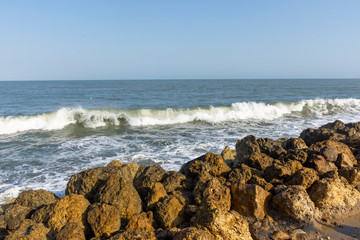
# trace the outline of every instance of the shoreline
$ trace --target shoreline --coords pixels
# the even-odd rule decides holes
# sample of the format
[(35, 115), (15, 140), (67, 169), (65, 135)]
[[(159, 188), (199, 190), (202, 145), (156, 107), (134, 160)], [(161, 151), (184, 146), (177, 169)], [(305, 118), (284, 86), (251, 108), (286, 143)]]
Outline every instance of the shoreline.
[[(18, 197), (2, 205), (0, 213), (0, 239), (46, 239), (132, 239), (322, 239), (346, 237), (360, 238), (360, 123), (343, 124), (340, 120), (324, 125), (317, 129), (306, 129), (296, 138), (274, 140), (267, 138), (259, 138), (249, 135), (237, 141), (235, 149), (225, 148), (221, 154), (208, 153), (184, 164), (179, 172), (163, 170), (160, 165), (140, 166), (136, 163), (124, 164), (118, 161), (113, 161), (106, 166), (86, 170), (72, 176), (67, 185), (64, 197), (59, 198), (52, 193), (44, 190), (31, 190), (22, 192)], [(351, 218), (341, 218), (350, 214), (355, 215)]]

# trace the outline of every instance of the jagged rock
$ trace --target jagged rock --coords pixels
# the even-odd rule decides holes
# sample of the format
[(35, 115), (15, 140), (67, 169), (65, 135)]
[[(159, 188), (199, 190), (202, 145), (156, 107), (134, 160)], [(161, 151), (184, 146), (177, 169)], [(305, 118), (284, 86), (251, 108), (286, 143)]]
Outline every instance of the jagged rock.
[(339, 175), (343, 177), (347, 180), (349, 184), (354, 186), (358, 184), (360, 181), (360, 169), (358, 168), (347, 167), (343, 167), (338, 171)]
[(269, 207), (271, 198), (272, 197), (270, 193), (266, 191), (262, 188), (257, 185), (253, 184), (236, 184), (231, 186), (231, 193), (232, 199), (231, 197), (232, 208), (238, 212), (242, 215), (252, 217), (259, 219), (263, 219), (265, 216)]
[(317, 207), (321, 208), (338, 209), (345, 209), (349, 207), (353, 207), (360, 203), (360, 193), (348, 184), (346, 184), (338, 178), (332, 179), (328, 178), (324, 178), (316, 181), (308, 191), (310, 197)]
[(291, 240), (293, 239), (289, 236), (290, 235), (284, 232), (279, 230), (280, 231), (274, 231), (271, 237), (272, 240)]
[(208, 168), (208, 172), (213, 176), (215, 177), (219, 177), (221, 176), (226, 177), (231, 169), (224, 161), (221, 155), (214, 154), (210, 153), (207, 153), (196, 159), (195, 160), (201, 161), (207, 164)]
[(271, 191), (272, 190), (274, 186), (270, 183), (269, 183), (263, 178), (258, 177), (258, 176), (255, 175), (246, 183), (251, 184), (255, 184), (261, 187), (265, 190), (267, 191)]
[(31, 209), (27, 207), (16, 204), (12, 205), (5, 211), (5, 217), (4, 217), (6, 225), (7, 225), (7, 229), (12, 230), (14, 230), (19, 227), (21, 223), (25, 218), (29, 217), (30, 213), (31, 213)]
[(212, 177), (209, 172), (210, 166), (206, 163), (199, 160), (192, 160), (182, 165), (180, 172), (184, 174), (185, 174), (186, 177), (196, 179), (194, 178), (203, 179), (208, 179), (212, 178)]
[(155, 205), (159, 200), (168, 195), (162, 183), (157, 182), (152, 186), (151, 190), (148, 195), (146, 199), (146, 202), (147, 210), (152, 210), (155, 206)]
[(236, 151), (231, 149), (227, 146), (222, 150), (221, 155), (222, 156), (225, 163), (231, 168), (233, 168), (237, 166), (238, 165), (238, 161)]
[(240, 163), (245, 161), (245, 159), (249, 157), (251, 153), (256, 152), (261, 153), (260, 147), (258, 143), (257, 142), (256, 137), (252, 135), (249, 135), (240, 140), (237, 141), (236, 146), (236, 150), (237, 156), (240, 161)]
[(263, 153), (253, 152), (253, 154), (252, 152), (247, 160), (246, 158), (246, 164), (251, 167), (258, 169), (260, 171), (264, 171), (267, 167), (271, 166), (274, 160), (274, 159)]
[(330, 123), (328, 123), (320, 127), (321, 128), (325, 128), (333, 130), (336, 132), (342, 131), (346, 126), (343, 122), (339, 120), (335, 120), (334, 122)]
[(12, 198), (14, 199), (11, 199), (7, 201), (1, 205), (0, 206), (0, 215), (3, 215), (5, 213), (6, 209), (13, 205), (16, 199), (17, 198)]
[(280, 142), (267, 138), (260, 138), (256, 140), (260, 148), (261, 153), (263, 153), (270, 156), (270, 157), (278, 159), (280, 156), (286, 154), (286, 151), (282, 146)]
[(16, 199), (14, 203), (25, 207), (29, 207), (31, 209), (35, 209), (44, 205), (47, 205), (55, 202), (57, 199), (56, 195), (48, 191), (41, 189), (39, 190), (34, 190), (22, 191)]
[(233, 169), (229, 174), (227, 181), (231, 183), (231, 184), (238, 183), (245, 183), (251, 179), (252, 175), (251, 170), (248, 168), (235, 168), (237, 169)]
[(299, 170), (303, 168), (302, 164), (298, 161), (294, 160), (289, 160), (291, 161), (287, 161), (284, 165), (286, 167), (290, 170), (291, 175), (298, 171)]
[(42, 223), (35, 223), (28, 219), (27, 219), (23, 221), (22, 221), (19, 227), (12, 233), (5, 238), (7, 240), (21, 240), (19, 239), (26, 240), (47, 240), (50, 229), (46, 228)]
[(320, 152), (321, 155), (324, 156), (325, 160), (329, 161), (330, 162), (335, 162), (337, 160), (338, 156), (338, 152), (336, 148), (330, 147), (325, 147), (321, 149)]
[(204, 208), (211, 209), (218, 209), (226, 211), (229, 211), (231, 206), (231, 200), (230, 189), (227, 187), (223, 185), (216, 178), (207, 182), (206, 186), (203, 192), (202, 193), (202, 200), (201, 204)]
[(296, 240), (310, 240), (310, 238), (308, 234), (301, 229), (295, 229), (290, 232), (290, 238)]
[(153, 225), (154, 220), (153, 217), (153, 212), (149, 211), (150, 212), (143, 212), (139, 214), (132, 216), (127, 226), (126, 225), (126, 229), (143, 229), (154, 230)]
[(338, 156), (337, 161), (336, 159), (335, 165), (340, 168), (343, 167), (353, 167), (354, 165), (354, 161), (352, 161), (348, 155), (343, 153), (340, 153)]
[(283, 165), (280, 161), (276, 160), (275, 160), (272, 165), (266, 168), (264, 172), (265, 179), (269, 182), (273, 179), (286, 179), (290, 176), (292, 175), (292, 171), (290, 170), (288, 166)]
[(188, 186), (189, 184), (187, 178), (186, 180), (186, 176), (180, 173), (173, 171), (169, 171), (171, 172), (166, 173), (162, 182), (162, 183), (164, 186), (167, 193), (170, 193), (177, 190), (185, 190)]
[(302, 138), (308, 146), (310, 146), (315, 143), (325, 141), (327, 140), (338, 141), (344, 140), (346, 137), (345, 135), (337, 133), (332, 130), (325, 128), (323, 128), (315, 129), (310, 128), (305, 130), (300, 134), (300, 138)]
[(104, 183), (109, 176), (116, 174), (132, 182), (133, 176), (133, 171), (132, 167), (128, 166), (129, 165), (114, 166), (115, 164), (104, 167), (100, 167), (86, 170), (79, 173), (73, 175), (70, 179), (68, 183), (65, 191), (66, 195), (73, 194), (84, 195), (89, 201), (93, 203), (96, 199), (96, 195), (99, 189)]
[(335, 148), (339, 154), (343, 153), (347, 155), (348, 155), (349, 159), (355, 163), (357, 163), (354, 161), (356, 161), (354, 156), (350, 148), (345, 144), (344, 143), (335, 141), (328, 140), (326, 141), (318, 142), (310, 146), (310, 150), (320, 153), (322, 149), (326, 147)]
[(272, 207), (284, 215), (292, 218), (299, 221), (308, 222), (312, 221), (315, 213), (315, 206), (304, 188), (300, 186), (292, 186), (277, 194), (273, 198), (272, 203)]
[(311, 168), (304, 168), (298, 171), (294, 174), (287, 180), (286, 185), (300, 185), (306, 188), (306, 189), (310, 187), (315, 181), (319, 179), (319, 178), (315, 170)]
[(87, 220), (92, 230), (96, 237), (106, 235), (104, 236), (108, 236), (115, 232), (119, 230), (121, 226), (120, 213), (120, 212), (116, 207), (109, 205), (105, 204), (95, 203), (90, 206), (87, 215)]
[(217, 239), (230, 240), (236, 239), (243, 240), (252, 240), (251, 234), (249, 230), (249, 226), (247, 221), (237, 212), (232, 210), (228, 212), (217, 209), (212, 209), (214, 210), (199, 211), (196, 217), (192, 220), (194, 224), (204, 227)]
[(313, 155), (311, 159), (309, 161), (309, 165), (315, 169), (320, 175), (322, 175), (330, 171), (337, 170), (337, 168), (335, 164), (331, 162), (326, 161), (324, 157), (320, 155)]
[(285, 157), (287, 162), (288, 161), (294, 160), (300, 162), (302, 164), (303, 164), (307, 161), (308, 155), (306, 151), (299, 149), (291, 149), (289, 150), (288, 151), (286, 157)]
[(290, 138), (285, 141), (284, 141), (282, 145), (284, 149), (289, 150), (299, 150), (308, 148), (308, 147), (305, 142), (302, 138)]
[(141, 166), (139, 169), (133, 181), (135, 189), (137, 190), (142, 199), (145, 199), (148, 193), (156, 182), (160, 182), (163, 178), (166, 172), (165, 170), (158, 165), (153, 165), (155, 166), (147, 166), (149, 167)]
[(101, 188), (99, 191), (97, 199), (101, 203), (105, 203), (113, 206), (117, 208), (120, 212), (120, 217), (125, 221), (131, 218), (134, 214), (139, 214), (142, 210), (142, 202), (138, 193), (135, 189), (131, 182), (124, 178), (116, 174), (111, 175)]
[(106, 167), (120, 167), (124, 165), (123, 163), (118, 160), (115, 160), (111, 161), (108, 165), (107, 163)]
[(185, 206), (182, 204), (180, 202), (175, 196), (170, 195), (163, 198), (159, 201), (156, 204), (155, 212), (154, 213), (155, 217), (162, 228), (166, 229), (179, 226), (184, 222), (185, 212)]
[(84, 227), (84, 226), (78, 223), (70, 222), (71, 223), (67, 223), (59, 232), (56, 237), (56, 240), (85, 240)]
[(163, 238), (165, 239), (180, 240), (215, 240), (214, 236), (212, 235), (208, 232), (204, 230), (199, 229), (194, 227), (189, 227), (181, 229), (177, 228), (173, 228), (167, 231), (166, 236)]
[(90, 204), (88, 200), (82, 195), (70, 194), (56, 201), (52, 207), (49, 214), (48, 219), (47, 225), (52, 228), (56, 231), (60, 231), (67, 223), (74, 222), (79, 224), (84, 227), (86, 234), (90, 230), (87, 223), (86, 219), (87, 209)]
[(174, 196), (180, 201), (181, 204), (186, 205), (186, 206), (194, 203), (194, 197), (192, 193), (193, 192), (187, 191), (175, 191), (170, 194)]

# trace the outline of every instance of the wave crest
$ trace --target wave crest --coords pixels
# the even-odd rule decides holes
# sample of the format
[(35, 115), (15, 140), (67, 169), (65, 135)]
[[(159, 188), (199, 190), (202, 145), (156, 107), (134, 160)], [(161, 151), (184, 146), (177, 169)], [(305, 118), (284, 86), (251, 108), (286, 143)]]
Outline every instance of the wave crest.
[(325, 99), (303, 100), (296, 102), (283, 102), (273, 103), (251, 102), (240, 102), (234, 103), (230, 106), (222, 107), (196, 108), (190, 109), (135, 109), (131, 110), (117, 109), (94, 109), (72, 108), (62, 108), (54, 112), (28, 116), (14, 117), (16, 116), (0, 117), (0, 134), (9, 134), (31, 130), (54, 130), (61, 129), (72, 124), (79, 124), (86, 128), (95, 128), (110, 125), (120, 126), (121, 125), (140, 126), (161, 125), (178, 124), (196, 121), (202, 121), (214, 124), (221, 122), (247, 120), (272, 120), (284, 117), (306, 117), (328, 115), (343, 113), (360, 113), (360, 99), (349, 98), (347, 99)]

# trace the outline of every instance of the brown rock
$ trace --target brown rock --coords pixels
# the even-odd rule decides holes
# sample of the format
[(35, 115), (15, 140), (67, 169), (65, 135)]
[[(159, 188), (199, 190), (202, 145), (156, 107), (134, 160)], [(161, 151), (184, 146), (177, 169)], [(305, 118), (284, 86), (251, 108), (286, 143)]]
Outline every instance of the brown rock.
[(342, 167), (339, 171), (339, 175), (343, 177), (347, 180), (349, 184), (354, 186), (358, 184), (360, 181), (360, 169), (358, 168), (346, 167)]
[(328, 123), (320, 127), (321, 128), (325, 128), (333, 130), (336, 132), (339, 132), (343, 130), (346, 126), (342, 121), (338, 120), (335, 121), (331, 123)]
[(232, 197), (231, 201), (232, 205), (232, 209), (236, 210), (238, 212), (242, 215), (252, 217), (259, 219), (263, 219), (265, 216), (269, 207), (271, 198), (271, 194), (263, 189), (257, 185), (253, 184), (236, 184), (231, 186), (231, 193)]
[(227, 187), (223, 185), (215, 178), (207, 182), (207, 184), (202, 194), (202, 201), (201, 205), (205, 208), (210, 209), (218, 209), (226, 211), (229, 211), (231, 206), (231, 200), (230, 189)]
[(299, 221), (308, 222), (312, 221), (315, 212), (315, 208), (314, 204), (311, 200), (304, 187), (296, 186), (292, 186), (274, 196), (272, 202), (272, 207), (281, 213), (294, 219)]
[(324, 157), (320, 155), (314, 155), (309, 161), (310, 166), (314, 168), (320, 175), (322, 175), (330, 171), (337, 170), (337, 168), (335, 164), (331, 162), (326, 161)]
[(5, 211), (5, 220), (7, 227), (7, 229), (12, 230), (13, 230), (19, 227), (21, 223), (25, 218), (29, 217), (31, 210), (30, 208), (26, 207), (16, 204), (15, 204), (11, 206)]
[(165, 170), (158, 165), (153, 165), (155, 166), (151, 166), (145, 167), (146, 166), (141, 166), (136, 174), (136, 175), (133, 182), (135, 188), (138, 192), (141, 198), (144, 199), (146, 198), (148, 193), (156, 182), (160, 182), (163, 178), (166, 172)]
[(90, 206), (88, 212), (87, 216), (87, 220), (90, 225), (92, 230), (96, 237), (106, 235), (104, 236), (108, 236), (115, 232), (119, 230), (121, 225), (120, 215), (120, 211), (115, 207), (110, 205), (105, 204), (95, 203)]
[(192, 193), (193, 192), (187, 191), (175, 191), (170, 194), (174, 196), (179, 200), (179, 201), (181, 204), (186, 205), (186, 206), (194, 203), (194, 197)]
[[(214, 154), (210, 153), (206, 153), (206, 154), (201, 156), (193, 161), (195, 162), (198, 161), (205, 163), (205, 166), (200, 168), (199, 167), (193, 168), (197, 165), (191, 164), (192, 169), (189, 168), (190, 173), (192, 172), (196, 173), (197, 172), (197, 175), (202, 175), (202, 171), (208, 171), (211, 176), (217, 177), (221, 176), (226, 177), (231, 169), (224, 161), (221, 155)], [(196, 169), (197, 171), (193, 171)]]
[(306, 189), (310, 187), (315, 181), (319, 179), (319, 178), (315, 170), (311, 168), (304, 168), (298, 171), (294, 174), (287, 180), (286, 185), (300, 185), (306, 188)]
[(67, 223), (60, 231), (57, 235), (56, 238), (56, 240), (85, 240), (84, 227), (84, 226), (78, 223), (70, 222), (72, 223)]
[(338, 156), (338, 157), (335, 163), (337, 167), (341, 168), (342, 167), (353, 167), (354, 165), (354, 161), (351, 160), (347, 154), (341, 153)]
[(34, 190), (22, 191), (16, 199), (14, 203), (25, 207), (29, 207), (31, 209), (35, 209), (44, 205), (47, 205), (55, 202), (57, 199), (56, 195), (48, 191), (41, 189), (39, 190)]
[(205, 179), (209, 179), (213, 177), (209, 174), (210, 166), (206, 163), (200, 160), (195, 159), (184, 164), (181, 169), (180, 171), (187, 177), (195, 179), (196, 178), (201, 179), (199, 178)]
[(310, 146), (315, 143), (325, 141), (327, 140), (338, 141), (344, 140), (346, 137), (345, 135), (337, 133), (330, 129), (325, 128), (313, 129), (310, 128), (305, 130), (300, 134), (300, 136), (305, 142), (308, 146)]
[(286, 233), (282, 231), (274, 231), (271, 237), (272, 240), (291, 240), (291, 237)]
[(154, 213), (155, 217), (162, 228), (166, 229), (179, 226), (184, 222), (185, 206), (181, 204), (177, 198), (171, 195), (163, 198), (158, 202), (156, 204), (156, 208)]
[(251, 172), (250, 168), (234, 168), (229, 174), (227, 181), (231, 183), (231, 184), (238, 183), (245, 183), (250, 180), (252, 176), (252, 172)]
[(299, 161), (291, 160), (289, 161), (288, 161), (284, 164), (286, 168), (287, 167), (290, 170), (291, 174), (291, 175), (298, 171), (299, 170), (303, 168), (302, 164)]
[(129, 221), (128, 226), (127, 224), (126, 229), (147, 229), (152, 231), (154, 230), (153, 225), (154, 220), (153, 218), (153, 214), (150, 210), (149, 212), (143, 212), (139, 214), (132, 216), (132, 217)]
[(193, 227), (189, 227), (187, 228), (180, 229), (178, 228), (173, 228), (168, 231), (167, 236), (168, 239), (177, 240), (215, 240), (214, 236), (212, 236), (209, 232)]
[(226, 164), (231, 168), (233, 168), (237, 166), (238, 165), (238, 161), (236, 151), (231, 149), (227, 146), (226, 146), (221, 153), (221, 155), (223, 158)]
[(238, 159), (242, 162), (252, 154), (250, 153), (256, 152), (261, 153), (260, 147), (257, 141), (255, 136), (251, 135), (249, 135), (242, 139), (237, 141), (236, 146), (236, 150)]
[(7, 240), (47, 240), (48, 235), (50, 230), (47, 228), (41, 223), (35, 223), (28, 219), (25, 219), (16, 230), (5, 238)]
[(308, 148), (308, 147), (305, 142), (302, 138), (290, 138), (283, 142), (282, 146), (287, 150), (293, 149), (295, 150), (299, 150)]
[(193, 219), (194, 225), (199, 225), (203, 227), (206, 227), (209, 232), (217, 239), (230, 240), (236, 239), (243, 240), (252, 240), (251, 234), (249, 230), (249, 226), (248, 223), (238, 212), (234, 211), (225, 212), (218, 209), (214, 209), (209, 211), (202, 211), (198, 212), (197, 216)]
[(174, 171), (171, 171), (166, 173), (162, 182), (164, 186), (167, 193), (170, 193), (177, 190), (184, 190), (186, 189), (188, 185), (186, 177), (182, 174)]
[(251, 153), (249, 157), (246, 161), (246, 164), (251, 167), (258, 169), (260, 171), (264, 171), (267, 167), (271, 166), (274, 160), (274, 159), (263, 153), (262, 153), (255, 152)]
[(112, 161), (107, 165), (105, 166), (108, 167), (120, 167), (124, 165), (123, 163), (118, 160), (114, 160)]
[(267, 191), (271, 191), (272, 190), (274, 186), (270, 183), (269, 183), (263, 178), (259, 177), (255, 175), (246, 183), (251, 184), (255, 184), (261, 187), (265, 190)]
[(142, 202), (138, 193), (135, 189), (132, 183), (118, 175), (111, 175), (99, 191), (97, 199), (101, 203), (105, 203), (113, 206), (117, 208), (120, 212), (120, 216), (125, 222), (129, 219), (134, 215), (140, 213), (142, 210)]
[(151, 210), (155, 208), (155, 205), (159, 200), (168, 195), (162, 183), (157, 182), (152, 186), (151, 190), (148, 195), (146, 199), (146, 202), (147, 210)]
[(300, 162), (302, 164), (303, 164), (307, 161), (308, 155), (306, 151), (299, 149), (291, 149), (289, 150), (288, 151), (286, 157), (285, 157), (287, 162), (288, 161), (294, 160)]
[(292, 173), (291, 168), (290, 170), (288, 166), (282, 164), (280, 161), (276, 160), (275, 160), (272, 165), (266, 168), (264, 172), (265, 179), (269, 182), (273, 179), (287, 179), (290, 175), (291, 177)]
[(88, 227), (86, 219), (87, 209), (90, 204), (88, 200), (82, 195), (71, 194), (64, 197), (58, 200), (53, 206), (49, 214), (48, 226), (52, 228), (56, 231), (60, 231), (66, 224), (70, 222), (74, 222), (84, 226), (86, 232), (88, 231)]
[(53, 204), (46, 205), (39, 208), (35, 210), (35, 211), (31, 216), (31, 218), (34, 222), (41, 223), (45, 224), (47, 227), (47, 222), (48, 224), (50, 214), (53, 210), (54, 204), (56, 203), (51, 203)]
[(286, 154), (286, 150), (282, 147), (281, 142), (277, 141), (272, 140), (274, 139), (266, 138), (260, 138), (256, 140), (260, 148), (261, 153), (263, 153), (270, 156), (270, 157), (278, 159), (280, 156)]
[(338, 156), (338, 152), (336, 148), (330, 147), (325, 147), (321, 149), (320, 152), (321, 155), (324, 156), (325, 160), (329, 161), (330, 162), (335, 162), (337, 160)]

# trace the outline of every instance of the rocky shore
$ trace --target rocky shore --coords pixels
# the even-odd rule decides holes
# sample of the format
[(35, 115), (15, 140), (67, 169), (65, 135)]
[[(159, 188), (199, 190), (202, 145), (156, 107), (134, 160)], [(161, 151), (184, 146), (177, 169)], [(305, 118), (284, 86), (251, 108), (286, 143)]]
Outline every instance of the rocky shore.
[[(16, 198), (2, 205), (0, 209), (0, 239), (38, 239), (91, 239), (95, 240), (160, 239), (196, 239), (201, 240), (224, 239), (330, 239), (322, 226), (332, 229), (340, 227), (349, 216), (359, 220), (360, 207), (360, 123), (344, 124), (339, 120), (316, 129), (306, 129), (296, 138), (274, 140), (266, 138), (257, 138), (251, 135), (237, 141), (235, 151), (226, 146), (221, 155), (208, 153), (184, 164), (179, 172), (171, 171), (167, 172), (158, 165), (150, 166), (140, 166), (136, 163), (124, 164), (118, 161), (113, 161), (106, 166), (83, 171), (72, 176), (66, 186), (66, 196), (59, 198), (52, 193), (44, 190), (36, 190), (24, 191)], [(360, 225), (359, 232), (343, 233), (348, 235), (348, 239), (360, 237)]]

